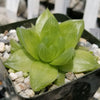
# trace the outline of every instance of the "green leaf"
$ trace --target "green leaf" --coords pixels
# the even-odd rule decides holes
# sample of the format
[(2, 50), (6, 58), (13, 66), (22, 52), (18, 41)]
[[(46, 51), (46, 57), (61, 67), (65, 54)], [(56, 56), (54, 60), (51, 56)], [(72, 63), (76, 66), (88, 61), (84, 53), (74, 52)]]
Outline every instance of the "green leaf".
[(81, 50), (76, 50), (76, 53), (74, 58), (72, 62), (72, 60), (67, 64), (64, 66), (59, 67), (59, 69), (65, 72), (72, 72), (77, 73), (91, 71), (97, 69), (99, 66), (100, 68), (100, 66), (97, 62), (97, 61), (96, 57), (92, 55), (89, 51)]
[(38, 48), (38, 52), (40, 59), (44, 62), (51, 62), (51, 61), (62, 53), (64, 49), (65, 42), (64, 38), (60, 36), (59, 27), (58, 23), (56, 19), (52, 17), (50, 17), (45, 24), (43, 28), (40, 37), (41, 35), (41, 42)]
[(45, 45), (49, 46), (50, 45), (54, 42), (57, 37), (58, 39), (58, 37), (60, 34), (59, 25), (57, 21), (54, 17), (50, 17), (46, 22), (44, 25), (42, 31), (41, 29), (41, 34), (40, 35), (41, 39), (45, 44)]
[(20, 49), (18, 50), (12, 54), (11, 55), (5, 63), (4, 61), (4, 65), (8, 68), (11, 68), (15, 70), (20, 71), (29, 72), (31, 69), (31, 64), (32, 64), (34, 60), (30, 58), (28, 54), (26, 54), (26, 52), (24, 50)]
[(39, 54), (40, 59), (44, 62), (51, 62), (56, 56), (56, 52), (57, 52), (55, 47), (52, 45), (50, 47), (46, 47), (42, 42), (39, 46), (38, 54)]
[(65, 43), (66, 43), (65, 47), (66, 49), (70, 48), (74, 48), (77, 44), (79, 39), (80, 38), (82, 33), (84, 29), (84, 24), (83, 20), (69, 20), (64, 22), (60, 24), (59, 25), (62, 36), (65, 38)]
[(55, 82), (56, 85), (60, 86), (64, 84), (65, 82), (65, 74), (61, 72), (59, 72), (58, 75), (58, 77), (56, 81)]
[(34, 59), (39, 60), (37, 52), (37, 47), (40, 41), (38, 34), (34, 31), (36, 30), (31, 29), (17, 28), (17, 34), (20, 41), (22, 45), (31, 56), (33, 56)]
[(12, 40), (14, 39), (10, 40), (11, 48), (11, 53), (13, 53), (21, 48), (21, 45), (14, 40)]
[(58, 73), (57, 69), (53, 67), (48, 64), (47, 64), (40, 62), (33, 62), (32, 66), (32, 70), (31, 68), (29, 75), (30, 73), (30, 82), (31, 86), (34, 91), (39, 91), (46, 87), (47, 86), (51, 84), (52, 84), (53, 80), (54, 82), (57, 77)]
[(36, 22), (36, 26), (35, 27), (37, 32), (40, 33), (44, 25), (49, 18), (50, 17), (52, 16), (53, 18), (53, 16), (47, 8), (38, 18)]
[(50, 64), (53, 65), (59, 65), (57, 66), (61, 65), (64, 65), (68, 63), (68, 61), (69, 61), (73, 58), (74, 54), (74, 49), (72, 48), (69, 49), (64, 51), (60, 56), (53, 60)]

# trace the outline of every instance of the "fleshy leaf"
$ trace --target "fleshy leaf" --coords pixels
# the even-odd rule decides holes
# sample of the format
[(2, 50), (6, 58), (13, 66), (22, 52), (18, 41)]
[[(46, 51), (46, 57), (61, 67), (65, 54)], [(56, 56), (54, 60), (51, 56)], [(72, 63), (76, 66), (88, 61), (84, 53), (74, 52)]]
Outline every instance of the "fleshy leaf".
[(47, 23), (45, 23), (40, 35), (41, 39), (45, 44), (47, 46), (51, 45), (55, 40), (57, 37), (58, 39), (59, 33), (60, 35), (59, 25), (57, 21), (54, 17), (50, 17), (46, 22)]
[(83, 20), (69, 20), (64, 22), (60, 24), (59, 25), (62, 36), (65, 38), (65, 44), (66, 42), (65, 48), (68, 48), (66, 49), (70, 48), (74, 48), (77, 44), (80, 37), (84, 29), (84, 24)]
[(11, 55), (5, 63), (4, 61), (4, 65), (9, 68), (19, 71), (29, 72), (31, 69), (31, 64), (32, 64), (34, 60), (32, 58), (31, 59), (27, 53), (26, 55), (26, 52), (24, 50), (20, 49), (18, 50), (12, 54)]
[(60, 56), (53, 60), (50, 64), (53, 65), (59, 65), (57, 66), (61, 65), (64, 65), (68, 63), (68, 61), (72, 60), (72, 59), (74, 55), (74, 49), (72, 48), (69, 49), (64, 51)]
[(50, 17), (52, 16), (53, 18), (53, 16), (48, 9), (44, 11), (38, 18), (36, 22), (36, 26), (35, 27), (37, 32), (40, 33), (45, 23), (49, 18)]
[(59, 69), (65, 72), (73, 72), (77, 73), (91, 71), (97, 69), (99, 66), (100, 68), (100, 66), (97, 62), (97, 61), (96, 57), (92, 55), (89, 51), (81, 50), (76, 50), (75, 56), (73, 60), (74, 61), (71, 61), (67, 64), (63, 66), (60, 66)]
[(50, 17), (45, 24), (43, 28), (40, 37), (41, 35), (41, 42), (38, 48), (38, 52), (40, 59), (44, 62), (50, 62), (55, 58), (60, 55), (60, 52), (61, 54), (64, 49), (65, 43), (65, 42), (64, 38), (60, 36), (59, 27), (58, 23), (56, 19), (52, 17)]
[(56, 85), (60, 86), (64, 84), (65, 82), (65, 74), (61, 72), (59, 72), (58, 75), (58, 77), (56, 81), (55, 82)]
[(20, 41), (22, 45), (31, 56), (33, 56), (34, 59), (38, 60), (39, 59), (38, 56), (37, 51), (37, 47), (40, 41), (38, 34), (34, 31), (36, 30), (31, 29), (17, 28), (17, 34)]
[(29, 74), (30, 74), (30, 80), (31, 86), (34, 91), (39, 91), (46, 87), (47, 86), (51, 84), (52, 84), (53, 80), (54, 82), (57, 77), (58, 73), (57, 69), (53, 67), (48, 64), (47, 64), (40, 62), (34, 62), (32, 65), (32, 67)]
[(56, 56), (56, 52), (57, 52), (55, 47), (52, 45), (50, 47), (46, 47), (42, 42), (39, 46), (38, 54), (39, 54), (40, 59), (44, 62), (48, 62), (52, 61), (55, 57)]
[(21, 45), (14, 40), (12, 40), (14, 39), (10, 40), (11, 48), (11, 53), (13, 53), (21, 48)]

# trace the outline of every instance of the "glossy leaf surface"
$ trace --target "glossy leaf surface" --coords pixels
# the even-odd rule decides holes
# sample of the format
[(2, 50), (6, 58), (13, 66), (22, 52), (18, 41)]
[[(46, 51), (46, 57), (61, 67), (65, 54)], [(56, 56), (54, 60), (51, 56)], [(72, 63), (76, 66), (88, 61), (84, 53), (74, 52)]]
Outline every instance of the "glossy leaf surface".
[(31, 69), (31, 64), (32, 64), (34, 60), (29, 57), (25, 52), (24, 50), (20, 49), (18, 50), (12, 54), (11, 55), (8, 60), (4, 63), (6, 67), (11, 68), (15, 70), (20, 71), (29, 72)]
[(69, 48), (74, 48), (77, 44), (80, 37), (84, 29), (84, 24), (83, 20), (69, 20), (64, 22), (60, 24), (59, 25), (62, 36), (65, 38), (65, 43), (66, 43), (65, 47), (66, 49)]
[(27, 29), (21, 28), (17, 28), (17, 34), (20, 41), (22, 45), (31, 56), (33, 56), (33, 58), (38, 60), (39, 59), (37, 53), (37, 47), (40, 41), (38, 34), (34, 31), (36, 30), (33, 31), (33, 29)]
[(21, 45), (14, 40), (10, 40), (11, 48), (11, 53), (13, 53), (22, 47), (21, 46)]
[(36, 22), (36, 26), (35, 26), (37, 33), (38, 31), (39, 35), (44, 25), (49, 18), (49, 17), (53, 16), (48, 9), (44, 11), (38, 18)]
[(71, 61), (67, 64), (65, 66), (59, 67), (60, 69), (61, 70), (65, 72), (73, 72), (77, 73), (91, 71), (96, 69), (100, 67), (100, 66), (97, 62), (96, 56), (95, 58), (89, 51), (81, 50), (76, 50), (74, 59), (72, 60), (74, 61)]
[(57, 66), (61, 65), (64, 65), (68, 63), (68, 61), (72, 60), (72, 59), (74, 55), (74, 50), (75, 49), (71, 48), (65, 51), (58, 57), (49, 64), (54, 65), (59, 65)]
[(30, 80), (31, 86), (34, 91), (40, 91), (41, 90), (52, 83), (57, 77), (58, 73), (57, 69), (53, 67), (48, 64), (47, 64), (40, 62), (34, 62), (32, 65), (32, 69), (30, 71)]

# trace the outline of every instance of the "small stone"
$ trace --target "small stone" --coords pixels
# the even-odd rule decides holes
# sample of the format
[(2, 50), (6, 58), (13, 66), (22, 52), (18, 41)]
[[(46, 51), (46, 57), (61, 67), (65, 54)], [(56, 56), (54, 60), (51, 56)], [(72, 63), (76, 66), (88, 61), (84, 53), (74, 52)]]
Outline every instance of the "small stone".
[(69, 83), (70, 82), (72, 81), (66, 78), (65, 79), (65, 84)]
[(87, 42), (87, 40), (83, 38), (79, 38), (81, 39), (78, 41), (85, 43)]
[(3, 57), (3, 59), (4, 57), (6, 61), (9, 57), (11, 55), (7, 53), (9, 52), (4, 52)]
[(13, 80), (14, 80), (18, 78), (16, 74), (14, 73), (10, 73), (9, 75), (12, 81)]
[(75, 74), (76, 78), (79, 78), (84, 76), (86, 74), (82, 73), (78, 73), (80, 74)]
[(10, 36), (8, 38), (9, 40), (13, 39), (17, 41), (19, 41), (18, 36), (17, 38), (16, 30), (13, 29), (12, 31), (11, 29), (7, 35)]
[(73, 72), (70, 72), (66, 73), (66, 78), (70, 80), (75, 80), (76, 78), (74, 73)]
[(15, 29), (11, 29), (9, 32), (9, 33), (13, 34), (11, 33), (16, 33), (16, 30)]
[(16, 74), (18, 78), (23, 77), (23, 72), (21, 71), (14, 73)]
[(2, 57), (2, 53), (0, 53), (0, 57)]
[(28, 77), (24, 79), (24, 82), (28, 88), (32, 87), (30, 85), (30, 78)]
[(5, 36), (3, 38), (4, 40), (8, 40), (6, 39), (9, 37)]
[(4, 35), (5, 36), (8, 34), (8, 30), (5, 30)]
[(99, 63), (97, 64), (100, 64), (100, 60), (96, 61)]
[(23, 91), (22, 91), (18, 94), (21, 96), (25, 98), (29, 98), (28, 94), (27, 96), (26, 93)]
[(86, 44), (83, 42), (79, 42), (78, 45), (84, 47), (85, 47)]
[(58, 88), (58, 86), (54, 84), (54, 85), (51, 86), (49, 90), (50, 91), (54, 89)]
[(0, 52), (4, 52), (5, 50), (5, 44), (2, 42), (0, 42)]
[(100, 48), (96, 49), (95, 50), (94, 55), (98, 57), (100, 57)]
[(98, 49), (98, 45), (94, 44), (92, 44), (90, 48), (90, 51), (95, 51), (93, 50)]
[(16, 92), (19, 92), (17, 93), (21, 92), (21, 91), (26, 89), (26, 85), (23, 83), (19, 83), (15, 85)]
[(91, 43), (87, 41), (85, 46), (89, 48), (93, 45)]
[(26, 89), (25, 92), (27, 96), (32, 97), (36, 94), (35, 93), (32, 89)]
[(7, 52), (10, 52), (11, 48), (11, 46), (9, 45), (5, 45), (5, 48)]
[(4, 34), (0, 34), (0, 37), (4, 37)]
[(15, 86), (16, 85), (19, 84), (15, 81), (13, 82)]
[(15, 80), (17, 83), (21, 83), (24, 82), (24, 77), (20, 77)]

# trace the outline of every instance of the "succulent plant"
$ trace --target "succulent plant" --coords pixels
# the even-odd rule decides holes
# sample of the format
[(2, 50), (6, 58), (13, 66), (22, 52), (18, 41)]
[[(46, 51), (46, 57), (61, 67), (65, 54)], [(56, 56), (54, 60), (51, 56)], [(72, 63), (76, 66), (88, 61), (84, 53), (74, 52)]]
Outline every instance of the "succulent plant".
[(12, 53), (8, 60), (4, 63), (6, 67), (11, 68), (15, 70), (20, 71), (29, 72), (31, 86), (34, 91), (39, 91), (46, 87), (54, 82), (58, 85), (62, 85), (64, 82), (65, 73), (69, 71), (76, 72), (81, 72), (90, 71), (95, 69), (98, 68), (98, 65), (94, 56), (87, 51), (83, 50), (75, 50), (75, 48), (81, 36), (84, 29), (84, 24), (83, 20), (70, 20), (63, 22), (59, 24), (59, 23), (54, 16), (50, 13), (48, 9), (40, 15), (36, 22), (35, 26), (33, 26), (30, 28), (17, 28), (17, 34), (19, 39), (19, 43), (18, 43), (13, 40), (10, 41), (12, 47), (11, 52)]

